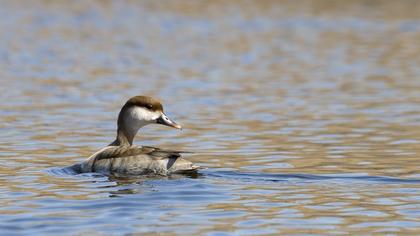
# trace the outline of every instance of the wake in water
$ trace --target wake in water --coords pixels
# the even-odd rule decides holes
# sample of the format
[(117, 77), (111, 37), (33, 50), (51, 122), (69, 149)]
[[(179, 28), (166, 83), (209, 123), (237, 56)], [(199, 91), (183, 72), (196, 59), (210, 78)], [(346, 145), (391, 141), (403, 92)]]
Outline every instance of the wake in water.
[[(136, 179), (143, 178), (147, 179), (151, 177), (156, 178), (175, 178), (177, 179), (181, 177), (194, 178), (222, 178), (239, 180), (244, 181), (263, 181), (276, 182), (299, 181), (309, 182), (328, 181), (341, 181), (346, 182), (351, 181), (364, 182), (393, 183), (420, 184), (420, 179), (399, 178), (384, 176), (354, 175), (356, 174), (331, 174), (327, 175), (307, 174), (282, 174), (258, 172), (244, 172), (231, 170), (209, 169), (204, 169), (200, 171), (179, 173), (165, 176), (155, 174), (151, 174), (139, 176), (127, 175), (111, 175), (108, 177), (120, 179), (122, 178), (127, 179), (131, 178)], [(86, 173), (81, 173), (79, 164), (63, 168), (53, 168), (46, 171), (53, 176), (62, 177), (67, 176), (86, 175)], [(89, 176), (106, 176), (106, 175), (95, 173), (90, 173)]]
[(313, 182), (320, 181), (341, 181), (339, 180), (348, 181), (366, 181), (370, 182), (393, 183), (399, 183), (420, 184), (420, 179), (412, 179), (398, 178), (383, 176), (356, 175), (351, 174), (345, 175), (330, 174), (330, 175), (303, 174), (279, 174), (256, 172), (248, 172), (216, 170), (217, 171), (212, 171), (203, 175), (210, 177), (236, 179), (248, 180), (257, 181), (264, 181), (277, 182), (284, 181), (301, 180)]

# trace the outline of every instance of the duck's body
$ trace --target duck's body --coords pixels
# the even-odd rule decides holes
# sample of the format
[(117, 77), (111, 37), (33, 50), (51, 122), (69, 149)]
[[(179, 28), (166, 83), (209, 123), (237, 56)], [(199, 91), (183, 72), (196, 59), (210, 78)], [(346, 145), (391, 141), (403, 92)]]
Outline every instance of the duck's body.
[(159, 174), (164, 175), (181, 172), (196, 170), (198, 167), (193, 165), (193, 163), (181, 157), (180, 152), (144, 146), (109, 146), (94, 154), (84, 162), (80, 164), (80, 172), (98, 172), (106, 174), (134, 175), (151, 174)]
[(95, 153), (82, 163), (72, 166), (80, 172), (98, 172), (106, 174), (129, 175), (156, 174), (166, 175), (179, 172), (194, 171), (200, 168), (189, 161), (181, 157), (180, 151), (165, 150), (157, 148), (145, 146), (132, 146), (133, 139), (139, 128), (148, 124), (157, 123), (173, 127), (180, 129), (181, 127), (166, 116), (163, 112), (162, 105), (153, 98), (141, 96), (136, 96), (127, 101), (121, 110), (118, 119), (118, 130), (116, 140), (106, 147)]

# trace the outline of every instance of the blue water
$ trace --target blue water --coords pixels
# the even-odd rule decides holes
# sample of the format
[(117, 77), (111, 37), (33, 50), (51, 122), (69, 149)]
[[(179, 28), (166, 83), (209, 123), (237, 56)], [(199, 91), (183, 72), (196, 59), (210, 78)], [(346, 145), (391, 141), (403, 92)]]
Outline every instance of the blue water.
[[(339, 3), (317, 0), (308, 5), (304, 2), (169, 2), (164, 4), (153, 1), (131, 2), (4, 2), (1, 7), (0, 46), (0, 235), (84, 235), (88, 234), (119, 235), (131, 234), (150, 235), (372, 235), (418, 235), (420, 227), (420, 171), (418, 163), (420, 151), (420, 74), (418, 56), (420, 52), (420, 24), (417, 6), (405, 1), (383, 1), (373, 4), (362, 0)], [(127, 99), (140, 93), (161, 99), (167, 114), (185, 128), (181, 131), (151, 125), (140, 130), (134, 144), (188, 151), (183, 157), (205, 168), (189, 175), (118, 177), (91, 173), (78, 174), (65, 168), (85, 159), (114, 140), (118, 111)]]

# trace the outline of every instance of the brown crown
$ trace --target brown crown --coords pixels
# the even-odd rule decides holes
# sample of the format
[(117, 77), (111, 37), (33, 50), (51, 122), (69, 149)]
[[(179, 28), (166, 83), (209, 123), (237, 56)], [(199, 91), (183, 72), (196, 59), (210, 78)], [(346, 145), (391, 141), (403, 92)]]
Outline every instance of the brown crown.
[(134, 106), (142, 107), (152, 111), (163, 111), (163, 108), (161, 103), (157, 100), (151, 97), (145, 96), (136, 96), (129, 99), (124, 106), (126, 108), (128, 108)]

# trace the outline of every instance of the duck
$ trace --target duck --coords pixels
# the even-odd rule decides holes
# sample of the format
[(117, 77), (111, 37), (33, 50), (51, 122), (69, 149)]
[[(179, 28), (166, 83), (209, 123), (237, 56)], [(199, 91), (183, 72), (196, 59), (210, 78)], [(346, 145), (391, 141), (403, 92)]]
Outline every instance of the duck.
[(139, 95), (132, 97), (124, 104), (119, 113), (117, 123), (117, 132), (115, 140), (107, 146), (96, 152), (83, 162), (72, 166), (75, 171), (80, 173), (97, 172), (104, 174), (121, 176), (130, 175), (143, 175), (148, 174), (169, 175), (173, 173), (179, 173), (197, 171), (200, 167), (185, 159), (181, 155), (183, 152), (147, 146), (137, 146), (133, 145), (133, 141), (140, 128), (150, 124), (158, 124), (182, 130), (181, 126), (167, 116), (163, 111), (163, 107), (160, 101), (152, 97)]

